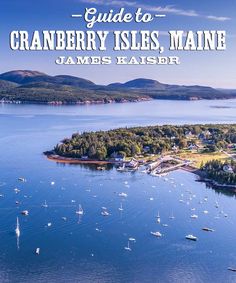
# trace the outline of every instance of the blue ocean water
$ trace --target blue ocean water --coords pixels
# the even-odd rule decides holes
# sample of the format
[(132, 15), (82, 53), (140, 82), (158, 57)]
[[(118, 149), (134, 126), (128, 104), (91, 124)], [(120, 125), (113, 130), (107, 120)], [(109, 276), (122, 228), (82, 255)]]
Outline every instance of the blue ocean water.
[[(0, 282), (236, 282), (236, 273), (226, 270), (229, 266), (236, 267), (236, 246), (234, 242), (236, 233), (236, 201), (234, 195), (220, 192), (207, 188), (205, 184), (196, 182), (196, 176), (182, 171), (176, 171), (163, 178), (152, 177), (141, 172), (131, 173), (119, 173), (114, 168), (104, 171), (97, 171), (93, 167), (64, 165), (49, 161), (42, 155), (43, 151), (51, 149), (60, 140), (76, 131), (107, 129), (126, 126), (159, 124), (226, 123), (236, 123), (235, 113), (236, 101), (200, 101), (196, 102), (174, 101), (154, 101), (150, 102), (86, 106), (65, 106), (55, 107), (39, 105), (0, 105), (0, 266)], [(21, 233), (18, 248), (15, 230), (17, 215), (19, 219)], [(194, 242), (185, 239), (186, 234), (192, 234), (198, 237), (198, 241)], [(81, 203), (85, 213), (80, 217), (75, 213)], [(101, 207), (106, 207), (111, 214), (106, 217), (101, 215)], [(137, 239), (130, 242), (131, 252), (124, 249), (130, 237)], [(163, 236), (158, 238), (151, 235), (150, 231), (160, 231)], [(201, 230), (205, 226), (213, 228), (215, 232), (205, 232)], [(29, 210), (29, 216), (21, 216), (21, 210)], [(159, 211), (161, 219), (160, 225), (155, 219)], [(28, 182), (19, 182), (18, 177), (25, 177)], [(118, 195), (124, 191), (128, 196), (123, 198)], [(198, 219), (191, 219), (191, 214), (198, 214)], [(34, 250), (40, 247), (40, 255), (36, 255)], [(41, 207), (46, 199), (48, 208)], [(122, 202), (123, 211), (118, 210)], [(15, 188), (20, 189), (19, 193), (15, 193)], [(173, 214), (175, 219), (168, 218)]]

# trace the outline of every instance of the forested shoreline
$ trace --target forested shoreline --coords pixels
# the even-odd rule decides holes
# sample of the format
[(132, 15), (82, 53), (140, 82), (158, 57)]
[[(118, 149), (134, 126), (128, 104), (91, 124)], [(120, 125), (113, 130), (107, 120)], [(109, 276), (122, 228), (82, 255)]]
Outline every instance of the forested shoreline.
[(102, 131), (78, 133), (74, 133), (71, 138), (66, 138), (60, 143), (56, 145), (53, 151), (60, 156), (75, 158), (80, 158), (84, 156), (94, 159), (103, 160), (109, 158), (114, 157), (114, 154), (121, 155), (125, 157), (132, 157), (139, 154), (159, 154), (164, 153), (178, 147), (180, 149), (193, 145), (197, 146), (197, 142), (204, 144), (204, 150), (213, 152), (222, 149), (226, 149), (228, 145), (236, 143), (236, 125), (192, 125), (176, 126), (166, 125), (164, 126), (134, 127), (132, 128), (123, 128), (106, 131)]

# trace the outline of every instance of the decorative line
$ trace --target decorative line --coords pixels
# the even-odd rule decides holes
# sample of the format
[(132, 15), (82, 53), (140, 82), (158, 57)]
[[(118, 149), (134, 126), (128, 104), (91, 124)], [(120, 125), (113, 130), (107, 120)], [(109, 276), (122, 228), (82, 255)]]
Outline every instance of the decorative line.
[(72, 14), (71, 17), (76, 18), (82, 17), (82, 15), (80, 14)]

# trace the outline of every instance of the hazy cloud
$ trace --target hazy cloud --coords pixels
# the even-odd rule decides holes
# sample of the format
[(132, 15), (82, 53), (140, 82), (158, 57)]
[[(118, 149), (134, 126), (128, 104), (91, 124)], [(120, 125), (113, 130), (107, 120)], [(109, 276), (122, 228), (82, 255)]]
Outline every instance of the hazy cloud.
[(226, 21), (231, 19), (228, 17), (222, 17), (212, 16), (210, 15), (205, 17), (208, 19), (220, 21)]
[(145, 4), (142, 4), (136, 1), (115, 0), (108, 1), (104, 0), (80, 0), (80, 2), (91, 4), (107, 6), (126, 7), (132, 7), (137, 8), (137, 7), (141, 8), (146, 11), (160, 13), (164, 14), (167, 13), (171, 13), (177, 15), (187, 16), (192, 17), (202, 17), (210, 20), (221, 21), (226, 21), (231, 19), (228, 17), (219, 16), (207, 15), (207, 16), (200, 14), (194, 10), (188, 10), (180, 9), (173, 5), (161, 6), (157, 6)]

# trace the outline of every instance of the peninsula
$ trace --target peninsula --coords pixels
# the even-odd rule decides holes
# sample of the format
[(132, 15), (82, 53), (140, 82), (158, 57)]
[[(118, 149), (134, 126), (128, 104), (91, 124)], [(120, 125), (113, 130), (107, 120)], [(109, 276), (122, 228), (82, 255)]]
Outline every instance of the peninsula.
[(236, 188), (236, 124), (232, 125), (193, 125), (173, 126), (169, 125), (128, 128), (122, 128), (113, 130), (92, 132), (77, 133), (73, 134), (71, 138), (65, 138), (61, 143), (57, 144), (53, 150), (45, 153), (49, 159), (59, 162), (70, 163), (93, 163), (101, 165), (108, 163), (113, 163), (119, 165), (119, 170), (127, 168), (131, 170), (135, 170), (141, 165), (145, 166), (147, 172), (155, 175), (162, 174), (177, 169), (181, 168), (199, 175), (203, 181), (210, 182), (219, 187), (226, 186)]

